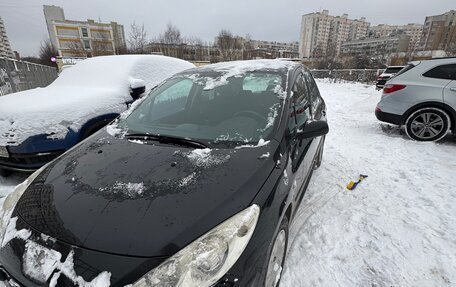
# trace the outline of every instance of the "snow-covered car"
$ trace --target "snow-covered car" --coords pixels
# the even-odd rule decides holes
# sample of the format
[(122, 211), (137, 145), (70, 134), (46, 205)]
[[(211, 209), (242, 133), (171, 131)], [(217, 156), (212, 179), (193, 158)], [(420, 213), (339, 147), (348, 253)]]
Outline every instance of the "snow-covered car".
[(91, 58), (80, 62), (69, 69), (65, 69), (55, 81), (47, 87), (30, 90), (8, 95), (0, 98), (0, 170), (20, 170), (25, 171), (37, 169), (95, 132), (110, 122), (127, 109), (131, 103), (167, 78), (184, 70), (195, 67), (191, 63), (178, 59), (153, 55), (126, 55), (124, 56), (107, 56)]
[(378, 90), (384, 89), (383, 88), (387, 81), (393, 77), (398, 73), (405, 67), (403, 66), (389, 66), (378, 76), (376, 86)]
[(135, 108), (122, 115), (114, 122), (34, 174), (5, 199), (1, 221), (0, 278), (22, 286), (128, 286), (134, 287), (155, 286), (278, 286), (283, 269), (289, 236), (289, 226), (293, 221), (314, 169), (321, 164), (325, 137), (329, 129), (326, 120), (326, 106), (309, 71), (300, 64), (277, 60), (262, 60), (216, 64), (183, 72), (169, 79), (135, 104)]
[(381, 100), (377, 105), (375, 113), (378, 119), (382, 121), (398, 125), (405, 125), (405, 131), (410, 138), (420, 141), (437, 141), (443, 138), (452, 130), (453, 134), (456, 130), (456, 58), (442, 58), (419, 62), (412, 62), (385, 85)]

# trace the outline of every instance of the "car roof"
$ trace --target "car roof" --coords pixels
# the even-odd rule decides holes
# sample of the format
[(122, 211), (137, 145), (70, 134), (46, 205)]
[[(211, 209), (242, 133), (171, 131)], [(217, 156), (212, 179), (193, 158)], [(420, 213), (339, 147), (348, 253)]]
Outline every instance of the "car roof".
[(302, 64), (290, 61), (278, 59), (272, 60), (251, 60), (241, 61), (223, 62), (204, 66), (188, 70), (183, 73), (213, 72), (217, 72), (227, 74), (229, 77), (244, 74), (248, 72), (263, 71), (288, 72), (298, 67), (302, 66)]

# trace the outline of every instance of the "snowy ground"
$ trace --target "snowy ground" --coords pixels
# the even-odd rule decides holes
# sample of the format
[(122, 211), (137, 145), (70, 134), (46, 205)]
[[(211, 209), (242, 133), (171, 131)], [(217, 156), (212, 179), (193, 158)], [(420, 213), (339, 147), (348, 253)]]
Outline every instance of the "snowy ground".
[[(309, 286), (368, 286), (372, 287), (389, 286), (456, 286), (456, 181), (456, 140), (450, 138), (438, 144), (412, 142), (397, 129), (387, 129), (376, 120), (373, 112), (381, 94), (372, 87), (361, 84), (331, 84), (324, 81), (318, 81), (320, 89), (327, 103), (330, 129), (326, 144), (323, 164), (313, 177), (296, 219), (292, 226), (288, 257), (281, 286), (286, 287)], [(6, 179), (0, 177), (0, 197), (11, 191), (13, 187), (25, 178), (18, 176)], [(349, 181), (357, 179), (360, 173), (368, 176), (355, 191), (348, 191), (345, 187)]]
[[(301, 286), (456, 286), (456, 139), (447, 139), (441, 143), (420, 143), (409, 140), (396, 129), (384, 129), (374, 116), (374, 110), (381, 94), (372, 87), (359, 84), (331, 84), (319, 80), (320, 90), (327, 102), (330, 133), (327, 138), (323, 164), (315, 173), (292, 229), (292, 236), (282, 286), (294, 287)], [(353, 191), (348, 191), (345, 187), (349, 181), (357, 179), (360, 173), (370, 176)]]

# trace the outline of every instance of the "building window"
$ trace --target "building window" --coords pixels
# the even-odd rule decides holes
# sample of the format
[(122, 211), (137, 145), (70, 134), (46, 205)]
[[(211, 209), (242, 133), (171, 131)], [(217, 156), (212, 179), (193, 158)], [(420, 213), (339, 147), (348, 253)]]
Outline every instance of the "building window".
[(84, 39), (83, 41), (84, 47), (84, 49), (91, 49), (90, 42), (89, 40)]
[(82, 37), (87, 38), (89, 37), (88, 30), (87, 28), (83, 27), (82, 29), (81, 27)]

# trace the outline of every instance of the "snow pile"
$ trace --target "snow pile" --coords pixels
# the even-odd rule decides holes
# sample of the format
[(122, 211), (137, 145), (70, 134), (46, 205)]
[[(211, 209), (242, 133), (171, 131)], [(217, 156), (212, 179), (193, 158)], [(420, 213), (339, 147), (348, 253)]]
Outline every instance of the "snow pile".
[[(82, 277), (77, 275), (74, 269), (74, 261), (73, 263), (74, 250), (71, 251), (64, 262), (61, 261), (62, 256), (60, 252), (44, 247), (30, 240), (31, 234), (30, 230), (23, 229), (18, 231), (16, 225), (18, 218), (14, 217), (9, 219), (5, 234), (1, 246), (2, 249), (12, 240), (16, 238), (25, 242), (25, 248), (22, 271), (35, 280), (42, 283), (46, 282), (55, 270), (60, 271), (53, 275), (50, 286), (55, 287), (57, 283), (59, 276), (63, 274), (74, 283), (78, 286), (85, 287), (110, 287), (110, 281), (111, 273), (105, 271), (100, 273), (99, 275), (90, 282), (86, 282)], [(46, 238), (49, 240), (55, 240), (43, 234), (40, 236)]]
[(26, 240), (31, 236), (31, 232), (28, 230), (23, 229), (18, 231), (16, 228), (16, 224), (18, 219), (17, 217), (11, 218), (8, 217), (10, 216), (7, 216), (3, 218), (4, 221), (8, 220), (8, 225), (6, 226), (6, 230), (1, 244), (1, 248), (4, 248), (9, 242), (15, 238), (17, 238), (21, 239), (25, 241)]
[(126, 102), (131, 102), (130, 85), (137, 86), (141, 80), (146, 84), (146, 92), (174, 74), (193, 67), (190, 63), (177, 59), (152, 55), (126, 55), (124, 56), (108, 56), (91, 58), (80, 62), (71, 68), (63, 71), (59, 77), (48, 87), (29, 90), (5, 96), (0, 98), (0, 145), (19, 145), (30, 136), (42, 134), (49, 135), (50, 138), (59, 139), (65, 138), (69, 129), (77, 130), (89, 120), (97, 115), (103, 115), (111, 113), (121, 113), (127, 109)]
[[(456, 215), (455, 211), (456, 197), (454, 179), (456, 167), (456, 141), (451, 139), (438, 143), (421, 143), (410, 140), (397, 129), (384, 132), (374, 114), (375, 107), (381, 95), (373, 86), (352, 83), (336, 84), (319, 81), (320, 90), (327, 103), (330, 132), (327, 137), (322, 166), (315, 172), (295, 220), (292, 225), (288, 256), (281, 285), (285, 287), (304, 286), (437, 286), (456, 286)], [(349, 181), (357, 179), (360, 173), (369, 176), (352, 192), (345, 188)]]
[(186, 177), (182, 179), (179, 183), (179, 187), (182, 188), (188, 186), (194, 182), (196, 181), (197, 174), (198, 173), (194, 172), (192, 173)]
[(259, 159), (268, 159), (270, 155), (270, 153), (268, 152), (264, 154), (259, 157)]
[(196, 149), (189, 153), (185, 154), (184, 154), (190, 161), (194, 166), (199, 167), (207, 168), (213, 166), (219, 165), (230, 159), (230, 155), (215, 155), (211, 154), (212, 150), (208, 148), (204, 149)]
[(112, 187), (105, 187), (98, 189), (102, 192), (106, 193), (106, 192), (114, 194), (120, 194), (130, 199), (134, 199), (138, 198), (143, 195), (146, 188), (143, 182), (139, 183), (125, 183), (117, 181), (116, 182)]
[(269, 144), (270, 143), (269, 139), (268, 141), (263, 140), (265, 139), (260, 139), (257, 145), (243, 145), (235, 147), (235, 149), (252, 148), (256, 148), (264, 146)]

